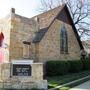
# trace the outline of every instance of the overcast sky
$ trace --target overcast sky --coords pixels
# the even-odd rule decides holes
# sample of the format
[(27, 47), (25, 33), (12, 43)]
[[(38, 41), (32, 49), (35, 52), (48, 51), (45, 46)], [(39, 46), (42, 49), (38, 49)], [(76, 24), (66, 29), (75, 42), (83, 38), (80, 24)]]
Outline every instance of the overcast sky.
[(6, 16), (8, 13), (9, 15), (10, 10), (12, 7), (15, 8), (17, 14), (19, 14), (27, 17), (31, 17), (39, 13), (38, 10), (39, 5), (40, 7), (40, 0), (0, 0), (0, 18), (2, 18)]

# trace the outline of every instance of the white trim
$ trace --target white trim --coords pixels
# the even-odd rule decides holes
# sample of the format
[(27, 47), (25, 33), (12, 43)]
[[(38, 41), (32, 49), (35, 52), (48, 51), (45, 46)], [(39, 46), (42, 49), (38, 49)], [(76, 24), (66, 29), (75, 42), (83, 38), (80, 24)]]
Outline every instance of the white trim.
[(14, 64), (32, 64), (33, 62), (33, 60), (12, 60), (11, 63)]

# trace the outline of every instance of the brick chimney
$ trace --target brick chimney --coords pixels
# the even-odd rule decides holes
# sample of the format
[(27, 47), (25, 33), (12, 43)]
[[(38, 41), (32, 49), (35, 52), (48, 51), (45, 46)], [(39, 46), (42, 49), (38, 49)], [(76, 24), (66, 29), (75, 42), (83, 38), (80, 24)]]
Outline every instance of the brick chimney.
[(11, 8), (11, 13), (15, 13), (15, 8)]

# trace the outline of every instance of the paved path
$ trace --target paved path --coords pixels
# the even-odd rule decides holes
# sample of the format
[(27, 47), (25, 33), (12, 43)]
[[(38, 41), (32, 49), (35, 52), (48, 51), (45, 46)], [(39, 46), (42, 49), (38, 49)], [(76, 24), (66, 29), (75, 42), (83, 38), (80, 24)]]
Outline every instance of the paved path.
[(75, 87), (69, 90), (90, 90), (90, 81), (88, 81), (84, 83)]

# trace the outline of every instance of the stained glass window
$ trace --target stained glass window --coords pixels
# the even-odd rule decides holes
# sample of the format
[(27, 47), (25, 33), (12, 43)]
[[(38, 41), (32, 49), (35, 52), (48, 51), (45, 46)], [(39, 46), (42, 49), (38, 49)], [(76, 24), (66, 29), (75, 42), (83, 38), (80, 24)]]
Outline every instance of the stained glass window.
[(65, 27), (66, 26), (63, 26), (60, 31), (60, 49), (61, 53), (66, 54), (68, 53), (68, 38), (67, 31)]

